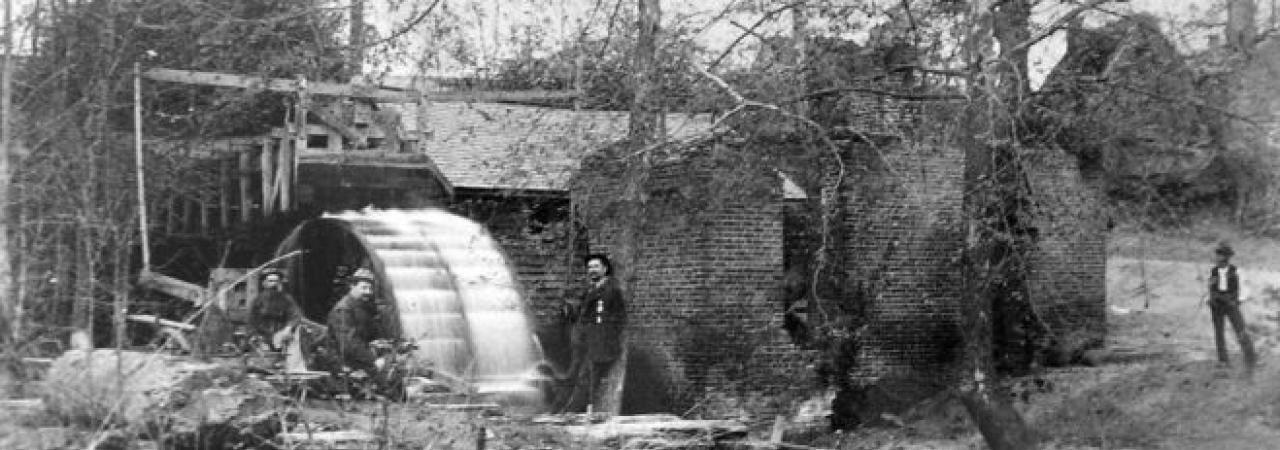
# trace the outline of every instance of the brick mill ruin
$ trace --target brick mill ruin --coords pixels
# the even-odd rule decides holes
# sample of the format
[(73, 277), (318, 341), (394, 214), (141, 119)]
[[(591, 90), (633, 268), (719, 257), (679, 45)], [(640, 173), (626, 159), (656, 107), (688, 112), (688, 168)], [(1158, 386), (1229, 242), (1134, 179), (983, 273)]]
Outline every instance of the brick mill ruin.
[[(796, 125), (742, 121), (723, 123), (717, 112), (659, 114), (660, 144), (638, 147), (628, 140), (629, 113), (581, 108), (573, 91), (485, 89), (482, 80), (437, 78), (396, 79), (377, 85), (253, 77), (241, 74), (152, 68), (138, 75), (148, 83), (279, 92), (293, 99), (269, 133), (181, 140), (147, 136), (147, 145), (213, 177), (191, 179), (200, 194), (152, 191), (149, 228), (167, 242), (154, 247), (154, 260), (178, 261), (154, 272), (145, 255), (138, 279), (144, 299), (129, 308), (132, 320), (163, 327), (185, 352), (212, 353), (249, 320), (258, 283), (252, 275), (265, 264), (283, 270), (305, 318), (322, 323), (338, 301), (331, 295), (342, 268), (367, 267), (376, 273), (378, 296), (391, 300), (395, 318), (384, 327), (412, 341), (429, 334), (457, 358), (431, 362), (457, 386), (479, 385), (489, 377), (527, 369), (563, 372), (571, 365), (570, 330), (562, 305), (583, 291), (583, 260), (591, 254), (610, 254), (627, 299), (624, 361), (609, 374), (609, 390), (590, 402), (613, 414), (678, 413), (698, 408), (709, 416), (786, 416), (807, 400), (824, 399), (846, 423), (876, 420), (881, 412), (903, 410), (954, 385), (961, 362), (966, 159), (963, 149), (920, 130), (929, 110), (947, 110), (946, 100), (909, 100), (857, 93), (810, 103), (813, 121), (825, 128), (819, 145)], [(996, 367), (1008, 374), (1073, 362), (1084, 350), (1101, 346), (1106, 334), (1105, 269), (1107, 227), (1100, 170), (1067, 149), (1044, 147), (1023, 154), (1033, 220), (1023, 225), (1036, 246), (1027, 262), (1029, 301), (993, 305)], [(471, 282), (502, 287), (483, 293), (502, 304), (485, 312), (424, 308), (428, 290), (462, 303), (461, 286)], [(476, 335), (521, 334), (521, 358), (488, 355)], [(474, 323), (443, 325), (422, 318), (447, 314), (457, 323), (499, 309), (517, 326), (486, 330)], [(452, 267), (448, 256), (479, 241), (495, 250), (481, 259), (485, 269)], [(73, 255), (59, 255), (47, 270), (53, 279), (71, 280)], [(71, 283), (45, 283), (49, 297), (68, 298)], [(875, 88), (909, 81), (879, 78), (865, 82)], [(489, 371), (480, 360), (517, 366)], [(468, 329), (436, 336), (432, 327)], [(206, 310), (198, 327), (184, 324)], [(764, 52), (762, 60), (789, 56)], [(460, 226), (444, 216), (469, 219)], [(854, 68), (867, 61), (840, 61)]]
[[(857, 323), (856, 361), (848, 366), (859, 394), (848, 407), (868, 411), (901, 408), (945, 388), (958, 358), (962, 190), (963, 154), (956, 148), (915, 144), (899, 138), (917, 104), (862, 98), (865, 111), (849, 124), (856, 130), (837, 140), (844, 167), (831, 212), (823, 216), (823, 182), (800, 182), (783, 160), (761, 166), (732, 159), (750, 146), (792, 147), (782, 129), (774, 142), (745, 142), (710, 134), (708, 116), (672, 114), (664, 119), (668, 136), (687, 150), (657, 157), (650, 176), (629, 186), (627, 160), (612, 160), (607, 150), (625, 138), (626, 114), (495, 102), (395, 101), (411, 91), (315, 102), (306, 114), (305, 139), (289, 129), (269, 135), (202, 142), (192, 153), (224, 168), (218, 196), (200, 201), (175, 199), (164, 223), (173, 231), (204, 232), (221, 227), (261, 225), (280, 233), (321, 214), (362, 209), (448, 209), (484, 225), (510, 260), (547, 361), (560, 368), (568, 364), (567, 330), (559, 307), (580, 283), (582, 258), (591, 253), (615, 254), (629, 300), (628, 357), (621, 413), (679, 412), (708, 397), (703, 408), (745, 407), (762, 414), (783, 412), (821, 390), (809, 381), (822, 351), (805, 343), (805, 327)], [(1031, 189), (1036, 198), (1038, 247), (1030, 264), (1033, 314), (1012, 310), (997, 326), (999, 359), (1006, 370), (1020, 370), (1100, 344), (1105, 333), (1104, 274), (1105, 228), (1096, 180), (1064, 151), (1046, 148), (1029, 158)], [(647, 199), (646, 221), (625, 214), (620, 201), (630, 188)], [(228, 306), (231, 317), (243, 318), (252, 285)], [(479, 95), (436, 86), (436, 97)], [(306, 313), (322, 320), (325, 306), (312, 307)], [(298, 282), (300, 299), (316, 288)], [(811, 283), (814, 269), (822, 271), (821, 283)], [(329, 273), (314, 277), (326, 284)]]

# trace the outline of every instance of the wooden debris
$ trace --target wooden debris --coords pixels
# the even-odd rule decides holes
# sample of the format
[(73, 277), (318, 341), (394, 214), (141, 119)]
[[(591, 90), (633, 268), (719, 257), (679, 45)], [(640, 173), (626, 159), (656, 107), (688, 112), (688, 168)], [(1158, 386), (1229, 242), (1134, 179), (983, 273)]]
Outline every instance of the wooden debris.
[(738, 436), (745, 436), (748, 431), (747, 425), (738, 420), (689, 420), (666, 414), (618, 416), (602, 423), (564, 427), (570, 434), (591, 441), (604, 441), (624, 438), (649, 436), (684, 437), (696, 435), (724, 438)]
[(277, 436), (285, 442), (285, 448), (302, 450), (309, 449), (339, 450), (373, 448), (372, 444), (376, 444), (378, 437), (370, 433), (359, 430), (342, 430), (340, 431), (296, 432), (281, 433)]
[(63, 419), (93, 423), (140, 424), (162, 414), (177, 426), (192, 428), (211, 423), (219, 423), (258, 413), (254, 408), (261, 404), (252, 400), (274, 395), (275, 391), (265, 382), (248, 378), (240, 368), (199, 361), (186, 357), (155, 353), (98, 349), (89, 351), (69, 351), (53, 362), (41, 394), (48, 411)]

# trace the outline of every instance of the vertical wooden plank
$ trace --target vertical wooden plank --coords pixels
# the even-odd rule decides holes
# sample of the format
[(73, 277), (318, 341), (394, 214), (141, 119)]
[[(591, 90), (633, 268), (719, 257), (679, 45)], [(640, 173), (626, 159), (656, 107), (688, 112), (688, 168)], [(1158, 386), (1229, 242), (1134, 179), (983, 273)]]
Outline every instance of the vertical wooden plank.
[(308, 131), (307, 126), (307, 118), (309, 106), (309, 97), (306, 87), (306, 79), (299, 77), (297, 102), (294, 116), (295, 128), (294, 145), (288, 146), (282, 145), (281, 166), (281, 174), (283, 178), (281, 193), (281, 211), (291, 211), (294, 206), (294, 189), (296, 185), (297, 158), (307, 146)]
[(252, 170), (251, 165), (251, 161), (253, 148), (251, 146), (242, 150), (238, 155), (239, 163), (238, 171), (239, 181), (240, 219), (241, 223), (249, 223), (251, 219), (251, 211), (253, 207), (253, 203), (251, 191), (251, 174)]
[(173, 235), (177, 231), (177, 224), (178, 200), (176, 197), (172, 197), (167, 200), (165, 210), (165, 235)]
[(211, 222), (210, 213), (211, 205), (203, 197), (195, 201), (198, 212), (200, 235), (207, 235), (211, 228)]
[(195, 221), (194, 200), (184, 199), (182, 202), (182, 212), (179, 220), (180, 224), (180, 232), (185, 233), (190, 233), (195, 227), (194, 221)]
[(262, 179), (262, 213), (264, 218), (272, 215), (274, 209), (275, 189), (276, 182), (275, 171), (275, 160), (274, 143), (275, 139), (267, 138), (264, 142), (260, 159)]
[[(277, 182), (279, 186), (279, 210), (282, 212), (289, 212), (292, 208), (293, 195), (292, 190), (294, 178), (294, 161), (299, 145), (297, 139), (292, 142), (283, 138), (280, 142), (280, 147), (277, 171)], [(305, 146), (305, 140), (303, 140), (301, 145)]]
[(219, 160), (220, 167), (219, 172), (219, 187), (218, 194), (220, 227), (223, 229), (229, 229), (231, 225), (231, 193), (230, 184), (232, 159), (224, 157)]

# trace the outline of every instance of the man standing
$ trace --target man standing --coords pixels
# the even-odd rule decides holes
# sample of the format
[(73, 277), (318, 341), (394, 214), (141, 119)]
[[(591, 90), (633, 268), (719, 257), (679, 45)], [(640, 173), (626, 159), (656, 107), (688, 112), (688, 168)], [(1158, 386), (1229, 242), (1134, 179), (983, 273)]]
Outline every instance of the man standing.
[(569, 309), (571, 319), (574, 323), (573, 338), (574, 353), (569, 374), (576, 382), (573, 392), (561, 409), (568, 411), (580, 411), (596, 400), (601, 380), (620, 356), (623, 348), (622, 335), (626, 322), (626, 311), (621, 288), (618, 281), (614, 278), (612, 265), (605, 255), (595, 254), (586, 259), (586, 269), (590, 283), (581, 303)]
[(1239, 280), (1236, 267), (1228, 262), (1234, 253), (1231, 247), (1222, 242), (1215, 251), (1215, 265), (1211, 270), (1209, 281), (1209, 302), (1219, 362), (1223, 364), (1230, 364), (1224, 337), (1224, 318), (1230, 321), (1242, 352), (1246, 368), (1251, 370), (1256, 365), (1256, 357), (1251, 340), (1245, 328), (1244, 320), (1240, 311)]
[(301, 310), (291, 295), (284, 291), (283, 284), (283, 273), (277, 268), (267, 268), (260, 277), (260, 291), (253, 300), (250, 310), (249, 325), (254, 337), (260, 339), (269, 346), (276, 350), (280, 350), (280, 346), (275, 343), (276, 334), (297, 322), (302, 317)]
[[(331, 310), (327, 316), (328, 336), (328, 347), (336, 360), (330, 363), (352, 371), (360, 370), (369, 376), (376, 376), (376, 358), (369, 344), (379, 336), (377, 325), (377, 311), (374, 299), (374, 288), (375, 282), (372, 272), (364, 268), (360, 268), (350, 278), (350, 289)], [(331, 366), (330, 370), (339, 369)]]

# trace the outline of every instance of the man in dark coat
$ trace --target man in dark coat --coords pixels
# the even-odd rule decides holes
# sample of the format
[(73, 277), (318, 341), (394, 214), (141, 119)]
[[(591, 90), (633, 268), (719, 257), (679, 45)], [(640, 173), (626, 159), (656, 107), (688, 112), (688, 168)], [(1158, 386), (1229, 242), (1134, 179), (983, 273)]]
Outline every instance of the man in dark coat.
[(616, 360), (621, 356), (624, 343), (622, 334), (627, 320), (626, 306), (620, 284), (613, 276), (612, 266), (606, 255), (590, 255), (586, 260), (586, 269), (590, 283), (580, 304), (567, 306), (567, 313), (573, 325), (573, 353), (569, 376), (574, 378), (575, 383), (573, 391), (560, 408), (564, 411), (580, 411), (596, 400), (601, 381)]
[(248, 320), (251, 333), (276, 350), (280, 350), (274, 343), (274, 338), (277, 333), (295, 323), (302, 317), (301, 310), (291, 295), (283, 290), (283, 273), (278, 269), (271, 268), (264, 271), (260, 279), (260, 291), (253, 300)]
[(1239, 343), (1247, 369), (1252, 369), (1256, 363), (1256, 356), (1250, 337), (1245, 328), (1245, 323), (1240, 310), (1239, 278), (1236, 267), (1228, 262), (1234, 253), (1231, 247), (1223, 243), (1215, 251), (1216, 264), (1211, 268), (1209, 280), (1209, 303), (1219, 361), (1224, 364), (1228, 364), (1229, 360), (1224, 337), (1224, 319), (1229, 320)]
[[(349, 290), (330, 311), (327, 317), (328, 335), (328, 347), (334, 358), (333, 364), (341, 364), (341, 368), (353, 371), (359, 370), (370, 376), (376, 375), (376, 357), (369, 344), (379, 336), (376, 305), (374, 299), (374, 277), (368, 269), (360, 268), (351, 277)], [(331, 371), (339, 368), (331, 367)]]

